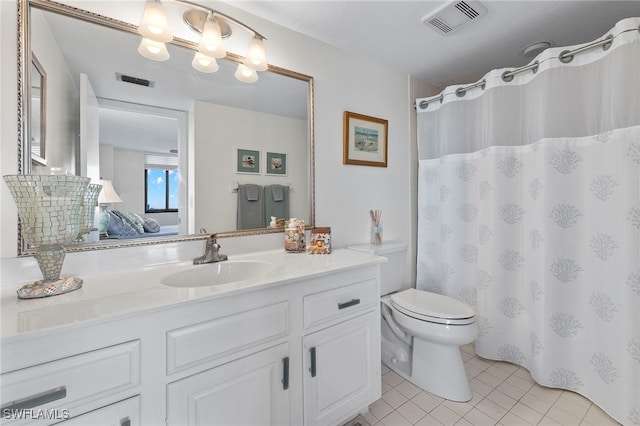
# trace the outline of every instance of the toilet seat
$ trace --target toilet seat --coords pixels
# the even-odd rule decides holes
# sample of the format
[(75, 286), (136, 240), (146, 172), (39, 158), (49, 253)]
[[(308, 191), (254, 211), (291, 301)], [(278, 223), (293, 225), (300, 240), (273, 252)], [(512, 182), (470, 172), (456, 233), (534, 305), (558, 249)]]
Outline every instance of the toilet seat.
[(475, 311), (469, 306), (453, 298), (435, 293), (423, 291), (412, 288), (400, 292), (392, 294), (390, 298), (392, 307), (404, 314), (418, 320), (449, 325), (465, 325), (475, 323)]

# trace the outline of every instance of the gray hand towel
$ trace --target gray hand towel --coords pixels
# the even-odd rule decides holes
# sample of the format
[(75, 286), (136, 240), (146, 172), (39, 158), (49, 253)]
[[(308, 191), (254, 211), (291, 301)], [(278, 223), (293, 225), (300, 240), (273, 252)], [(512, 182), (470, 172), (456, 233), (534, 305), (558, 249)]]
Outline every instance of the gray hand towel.
[(284, 191), (282, 185), (274, 184), (275, 185), (271, 185), (271, 189), (273, 200), (277, 202), (283, 201), (284, 197)]
[(246, 194), (247, 200), (252, 201), (257, 201), (259, 198), (260, 190), (260, 186), (255, 184), (247, 184), (245, 185), (246, 189)]
[[(277, 218), (289, 218), (289, 201), (290, 195), (289, 193), (290, 189), (288, 186), (276, 185), (264, 186), (264, 199), (265, 209), (264, 207), (265, 222), (267, 225), (270, 221), (270, 217), (273, 216)], [(276, 195), (278, 191), (282, 192), (281, 200), (276, 201)], [(279, 187), (280, 190), (274, 190), (274, 187)]]
[[(237, 222), (237, 230), (248, 229), (262, 228), (266, 226), (264, 222), (264, 204), (261, 198), (262, 187), (258, 185), (248, 184), (244, 185), (238, 185)], [(253, 194), (249, 187), (257, 187), (257, 195)]]

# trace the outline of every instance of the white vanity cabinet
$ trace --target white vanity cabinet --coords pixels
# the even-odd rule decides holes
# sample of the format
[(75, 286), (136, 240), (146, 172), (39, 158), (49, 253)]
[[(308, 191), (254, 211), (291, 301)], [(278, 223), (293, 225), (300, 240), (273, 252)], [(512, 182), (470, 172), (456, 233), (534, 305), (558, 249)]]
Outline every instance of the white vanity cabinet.
[(16, 323), (9, 337), (3, 327), (0, 373), (2, 416), (0, 424), (48, 424), (136, 426), (141, 425), (341, 425), (380, 398), (379, 259), (348, 251), (326, 256), (272, 254), (271, 263), (282, 258), (283, 278), (255, 282), (248, 286), (172, 288), (154, 284), (159, 277), (141, 272), (136, 278), (144, 289), (91, 298), (90, 279), (81, 292), (38, 302), (18, 301), (13, 312), (3, 308), (2, 320)]
[(275, 288), (268, 291), (260, 291), (239, 296), (214, 300), (175, 310), (174, 315), (180, 318), (181, 327), (166, 331), (167, 372), (169, 383), (166, 388), (167, 396), (167, 411), (166, 424), (171, 425), (290, 425), (289, 365), (291, 353), (289, 346), (291, 330), (291, 302), (284, 288)]
[[(304, 425), (328, 425), (343, 422), (357, 413), (354, 408), (362, 410), (380, 396), (380, 336), (378, 306), (378, 288), (376, 279), (367, 279), (342, 287), (304, 297), (305, 324), (310, 331), (303, 337)], [(323, 324), (332, 324), (316, 331)]]
[(290, 406), (289, 379), (289, 346), (285, 343), (278, 346), (258, 352), (167, 385), (167, 425), (285, 425), (290, 424), (289, 410)]
[[(340, 425), (365, 409), (380, 396), (380, 342), (377, 268), (335, 274), (317, 279), (303, 280), (278, 288), (204, 305), (203, 312), (215, 312), (216, 318), (187, 325), (167, 333), (167, 364), (169, 374), (186, 369), (191, 375), (167, 384), (167, 425)], [(194, 364), (207, 365), (210, 360), (216, 367), (193, 369)]]
[[(50, 424), (65, 421), (71, 424), (83, 424), (81, 418), (92, 419), (88, 424), (103, 424), (128, 426), (139, 424), (140, 414), (140, 401), (135, 397), (139, 390), (140, 381), (141, 341), (133, 340), (67, 356), (7, 372), (0, 375), (2, 407), (0, 424)], [(35, 342), (26, 341), (4, 347), (2, 351), (40, 351), (40, 353), (24, 353), (23, 359), (45, 359), (46, 355), (58, 353), (61, 347), (47, 348), (47, 344), (42, 345), (41, 340), (56, 343), (56, 339), (42, 338)], [(66, 335), (56, 335), (59, 345), (67, 345)], [(17, 362), (3, 354), (3, 362), (7, 361), (8, 366)], [(77, 337), (82, 338), (81, 332)]]

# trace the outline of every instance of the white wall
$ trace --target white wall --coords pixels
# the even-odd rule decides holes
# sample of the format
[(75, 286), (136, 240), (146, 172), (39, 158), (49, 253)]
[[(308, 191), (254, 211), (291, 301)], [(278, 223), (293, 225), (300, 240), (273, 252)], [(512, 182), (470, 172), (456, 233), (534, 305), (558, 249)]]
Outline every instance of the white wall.
[[(415, 248), (416, 220), (415, 185), (417, 181), (415, 133), (410, 131), (415, 117), (414, 102), (416, 93), (421, 97), (439, 93), (440, 89), (423, 83), (414, 84), (410, 93), (410, 76), (354, 55), (279, 26), (233, 9), (227, 11), (267, 35), (268, 62), (313, 76), (315, 84), (315, 148), (316, 226), (331, 226), (334, 248), (369, 241), (369, 209), (383, 210), (384, 238), (404, 241), (411, 246), (405, 276), (405, 285), (412, 285), (415, 275)], [(345, 110), (388, 120), (388, 168), (347, 165), (342, 164), (343, 142), (343, 114)], [(399, 49), (398, 55), (409, 54)]]
[[(415, 209), (413, 204), (415, 171), (415, 143), (411, 130), (411, 122), (415, 115), (409, 76), (374, 62), (353, 55), (316, 40), (263, 20), (225, 4), (218, 8), (222, 13), (229, 13), (267, 36), (268, 61), (272, 64), (313, 76), (315, 84), (315, 114), (316, 222), (317, 226), (331, 226), (334, 247), (343, 247), (349, 244), (367, 242), (369, 238), (369, 209), (381, 209), (383, 213), (385, 239), (397, 239), (410, 243), (416, 232), (414, 221)], [(389, 120), (388, 168), (342, 165), (343, 137), (342, 117), (345, 110)], [(2, 173), (11, 173), (11, 162), (4, 159), (5, 152), (15, 157), (15, 89), (11, 87), (15, 82), (15, 36), (15, 5), (9, 7), (3, 0), (2, 6), (2, 132), (8, 136), (2, 138)], [(6, 185), (1, 188), (3, 225), (15, 222), (15, 207), (6, 207), (7, 192)], [(10, 232), (8, 236), (2, 235), (2, 257), (15, 256), (15, 232)], [(420, 97), (437, 93), (439, 89), (426, 86), (420, 89), (431, 93), (420, 92)], [(406, 280), (413, 275), (409, 267)], [(6, 130), (7, 126), (13, 126), (14, 131)], [(409, 54), (399, 50), (398, 55)]]
[[(306, 121), (202, 102), (196, 102), (193, 109), (194, 113), (195, 195), (195, 229), (205, 228), (209, 231), (236, 229), (237, 193), (231, 192), (233, 182), (263, 185), (292, 183), (294, 189), (290, 193), (290, 217), (309, 218), (307, 183), (307, 153), (308, 125)], [(260, 174), (236, 174), (237, 148), (260, 151)], [(287, 176), (267, 175), (265, 171), (267, 152), (283, 153), (287, 154)]]
[[(16, 8), (13, 2), (0, 1), (0, 175), (16, 174), (18, 168), (17, 161), (17, 140), (18, 128), (16, 112), (17, 108), (16, 59), (17, 52), (16, 45), (16, 36), (17, 26), (15, 22)], [(17, 251), (17, 230), (15, 222), (17, 221), (17, 210), (5, 182), (0, 182), (0, 241), (0, 257), (6, 257), (15, 256)]]

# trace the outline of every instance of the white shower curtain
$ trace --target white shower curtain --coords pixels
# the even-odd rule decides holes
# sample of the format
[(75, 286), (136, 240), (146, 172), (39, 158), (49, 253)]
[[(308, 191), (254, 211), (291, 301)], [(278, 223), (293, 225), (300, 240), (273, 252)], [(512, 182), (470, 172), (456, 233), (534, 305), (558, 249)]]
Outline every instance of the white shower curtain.
[[(622, 20), (609, 32), (607, 44), (586, 49), (587, 45), (549, 49), (536, 57), (537, 68), (501, 78), (510, 69), (494, 70), (485, 76), (483, 86), (462, 91), (450, 86), (439, 97), (418, 99), (419, 195), (417, 288), (455, 297), (475, 307), (480, 330), (475, 349), (479, 356), (523, 365), (541, 385), (573, 390), (589, 398), (622, 424), (640, 425), (640, 17)], [(568, 59), (565, 52), (585, 47)]]

